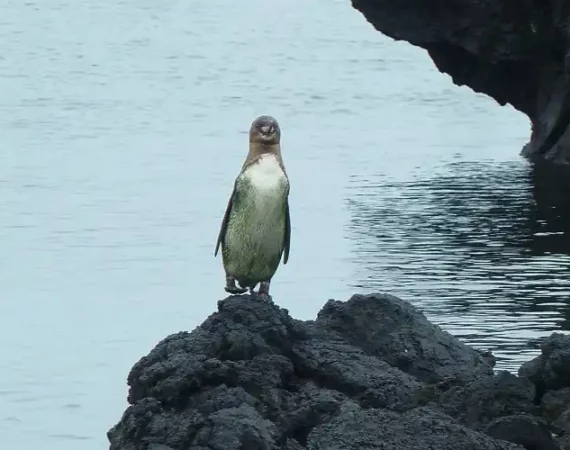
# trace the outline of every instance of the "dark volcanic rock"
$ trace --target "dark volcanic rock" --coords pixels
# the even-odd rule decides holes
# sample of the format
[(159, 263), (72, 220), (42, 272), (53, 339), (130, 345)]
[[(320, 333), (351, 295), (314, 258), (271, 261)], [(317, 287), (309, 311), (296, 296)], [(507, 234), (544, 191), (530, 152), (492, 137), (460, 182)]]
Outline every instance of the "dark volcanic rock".
[(541, 355), (534, 359), (522, 365), (519, 371), (519, 376), (529, 378), (536, 386), (540, 397), (546, 390), (570, 387), (570, 335), (565, 335), (558, 333), (554, 333), (542, 342), (541, 347)]
[(330, 421), (316, 427), (308, 437), (307, 449), (316, 450), (380, 450), (395, 449), (402, 450), (435, 449), (440, 450), (513, 449), (521, 449), (521, 447), (503, 441), (497, 440), (455, 424), (452, 419), (433, 412), (426, 408), (418, 408), (400, 415), (384, 410), (373, 409), (364, 410), (350, 402), (346, 402), (340, 409), (337, 415)]
[(558, 443), (563, 450), (570, 450), (570, 388), (563, 388), (563, 389), (548, 391), (542, 396), (540, 406), (542, 414), (545, 419), (550, 425), (551, 430), (558, 435)]
[[(180, 332), (167, 337), (134, 365), (128, 377), (130, 404), (119, 421), (108, 433), (111, 450), (250, 450), (451, 449), (523, 449), (508, 440), (525, 445), (528, 450), (536, 443), (553, 443), (544, 436), (544, 423), (520, 414), (534, 412), (534, 384), (504, 372), (494, 376), (486, 358), (428, 322), (423, 315), (401, 300), (387, 295), (357, 296), (344, 303), (329, 300), (316, 320), (304, 322), (292, 319), (285, 310), (256, 296), (232, 296), (218, 303), (218, 310), (191, 333)], [(526, 429), (542, 433), (534, 440), (525, 434)]]
[(479, 351), (475, 351), (430, 322), (410, 304), (392, 296), (387, 295), (380, 299), (364, 296), (355, 295), (347, 302), (329, 300), (318, 315), (317, 323), (337, 332), (349, 342), (363, 349), (370, 354), (377, 357), (425, 382), (438, 382), (448, 378), (468, 379), (478, 375), (492, 375), (492, 368)]
[(560, 450), (560, 446), (555, 442), (549, 429), (545, 422), (539, 418), (528, 414), (521, 414), (512, 416), (502, 417), (493, 421), (486, 429), (487, 434), (495, 438), (504, 440), (522, 445), (526, 450)]
[(528, 116), (532, 124), (532, 138), (523, 151), (525, 155), (534, 159), (547, 160), (564, 165), (570, 164), (570, 48), (570, 29), (567, 25), (570, 17), (570, 2), (563, 0), (411, 0), (404, 1), (384, 0), (351, 0), (353, 4), (377, 30), (397, 40), (405, 40), (426, 50), (439, 70), (450, 75), (456, 85), (467, 85), (475, 91), (487, 94), (502, 105), (509, 103)]
[(526, 380), (515, 376), (504, 370), (491, 377), (481, 377), (473, 380), (462, 386), (453, 387), (441, 395), (438, 402), (442, 410), (462, 423), (470, 427), (479, 428), (483, 425), (488, 423), (496, 418), (522, 413), (531, 413), (536, 409), (533, 402), (535, 395), (533, 384)]
[(560, 436), (559, 441), (560, 445), (563, 450), (570, 450), (570, 407), (562, 413), (559, 417), (552, 425), (552, 430)]
[(570, 336), (558, 333), (554, 333), (541, 343), (541, 355), (522, 365), (519, 371), (519, 376), (532, 381), (536, 387), (535, 402), (540, 404), (540, 410), (544, 418), (551, 427), (552, 431), (559, 435), (558, 442), (563, 450), (570, 450)]
[(541, 400), (541, 407), (542, 413), (546, 420), (550, 423), (558, 419), (558, 418), (565, 409), (570, 408), (570, 388), (565, 388), (560, 390), (550, 391), (545, 393)]

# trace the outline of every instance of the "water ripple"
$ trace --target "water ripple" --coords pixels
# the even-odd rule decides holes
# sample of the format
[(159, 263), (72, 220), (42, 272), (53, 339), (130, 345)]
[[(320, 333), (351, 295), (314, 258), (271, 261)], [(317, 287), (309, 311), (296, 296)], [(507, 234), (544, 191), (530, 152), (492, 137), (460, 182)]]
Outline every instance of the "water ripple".
[(347, 230), (348, 238), (352, 240), (359, 272), (354, 287), (394, 292), (419, 305), (426, 315), (447, 330), (478, 347), (494, 350), (501, 368), (516, 370), (520, 363), (537, 353), (535, 340), (554, 331), (570, 330), (570, 215), (569, 188), (561, 180), (542, 170), (517, 163), (494, 164), (460, 162), (447, 165), (437, 176), (409, 181), (394, 181), (355, 176), (351, 180), (347, 202), (351, 215)]

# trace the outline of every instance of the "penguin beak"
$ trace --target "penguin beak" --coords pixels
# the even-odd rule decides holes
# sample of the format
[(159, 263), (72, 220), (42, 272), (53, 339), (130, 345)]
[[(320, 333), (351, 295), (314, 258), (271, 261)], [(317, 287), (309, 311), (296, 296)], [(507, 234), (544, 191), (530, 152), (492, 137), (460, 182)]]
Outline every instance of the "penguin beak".
[(265, 125), (261, 127), (261, 130), (264, 135), (268, 135), (274, 131), (274, 127), (271, 125)]

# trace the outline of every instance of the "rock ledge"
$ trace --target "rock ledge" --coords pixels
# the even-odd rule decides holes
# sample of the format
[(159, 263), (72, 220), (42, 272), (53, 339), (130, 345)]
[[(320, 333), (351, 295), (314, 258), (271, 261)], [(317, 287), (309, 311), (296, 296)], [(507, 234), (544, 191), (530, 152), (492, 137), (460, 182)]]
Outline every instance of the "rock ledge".
[(570, 336), (555, 334), (544, 342), (541, 355), (521, 368), (520, 377), (507, 372), (493, 373), (493, 356), (472, 349), (431, 323), (411, 305), (389, 294), (355, 295), (346, 302), (328, 300), (314, 321), (299, 321), (291, 318), (286, 310), (255, 296), (231, 296), (218, 303), (218, 310), (192, 332), (180, 332), (167, 337), (134, 365), (128, 377), (128, 407), (120, 420), (108, 433), (111, 450), (288, 450), (427, 449), (458, 450), (570, 449)]

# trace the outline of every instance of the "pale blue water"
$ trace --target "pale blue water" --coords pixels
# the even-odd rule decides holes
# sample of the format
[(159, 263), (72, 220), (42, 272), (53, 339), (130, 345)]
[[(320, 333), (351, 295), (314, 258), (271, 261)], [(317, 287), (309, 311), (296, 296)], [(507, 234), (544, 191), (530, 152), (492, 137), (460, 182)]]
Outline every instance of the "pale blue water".
[[(292, 250), (289, 264), (280, 268), (271, 287), (274, 300), (298, 318), (312, 318), (328, 298), (347, 299), (353, 292), (388, 291), (413, 302), (438, 324), (479, 347), (494, 349), (502, 368), (514, 369), (537, 352), (529, 342), (556, 329), (569, 329), (568, 251), (544, 247), (536, 233), (552, 219), (552, 204), (537, 208), (530, 167), (518, 154), (529, 133), (529, 120), (509, 107), (500, 107), (491, 99), (455, 85), (435, 69), (424, 51), (379, 35), (347, 1), (231, 2), (126, 0), (25, 2), (6, 0), (0, 4), (0, 113), (3, 144), (0, 148), (0, 340), (0, 440), (4, 449), (93, 450), (107, 447), (105, 433), (119, 418), (126, 405), (126, 375), (133, 364), (167, 334), (196, 327), (224, 296), (221, 260), (213, 257), (215, 241), (229, 193), (247, 149), (247, 131), (254, 116), (272, 113), (282, 125), (284, 157), (291, 181)], [(553, 231), (565, 231), (568, 221), (553, 220)]]

